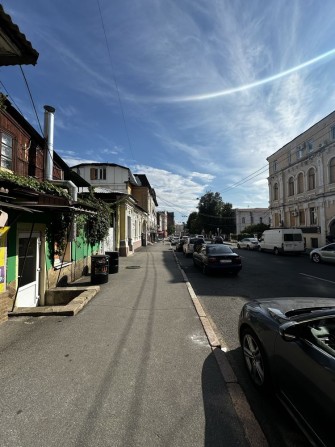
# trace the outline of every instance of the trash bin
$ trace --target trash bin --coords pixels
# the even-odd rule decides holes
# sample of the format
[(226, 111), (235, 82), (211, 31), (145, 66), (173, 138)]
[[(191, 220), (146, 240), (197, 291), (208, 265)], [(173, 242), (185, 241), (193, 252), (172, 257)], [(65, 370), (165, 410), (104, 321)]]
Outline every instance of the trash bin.
[(109, 257), (106, 255), (93, 255), (95, 256), (91, 256), (91, 283), (94, 284), (99, 284), (106, 283), (108, 282), (109, 264)]
[(109, 256), (109, 272), (110, 274), (114, 273), (117, 273), (119, 268), (119, 252), (117, 251), (109, 251), (104, 253)]

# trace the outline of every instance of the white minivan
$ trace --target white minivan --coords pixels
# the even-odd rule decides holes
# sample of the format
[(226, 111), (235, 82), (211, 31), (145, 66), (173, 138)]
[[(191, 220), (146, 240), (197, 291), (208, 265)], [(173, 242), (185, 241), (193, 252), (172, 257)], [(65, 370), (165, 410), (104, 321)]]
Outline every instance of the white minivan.
[(305, 249), (303, 234), (301, 229), (295, 229), (282, 228), (278, 229), (273, 229), (265, 230), (262, 235), (259, 241), (259, 251), (270, 251), (277, 255), (281, 253), (303, 253)]

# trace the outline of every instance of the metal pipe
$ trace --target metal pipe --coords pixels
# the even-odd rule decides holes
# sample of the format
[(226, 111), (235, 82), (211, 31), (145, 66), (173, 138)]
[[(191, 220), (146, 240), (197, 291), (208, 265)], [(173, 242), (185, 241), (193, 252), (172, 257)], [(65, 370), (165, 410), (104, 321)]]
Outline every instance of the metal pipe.
[(54, 118), (55, 108), (50, 106), (46, 105), (44, 107), (45, 111), (44, 116), (44, 135), (46, 142), (45, 166), (45, 179), (49, 181), (53, 180), (53, 155), (54, 133)]

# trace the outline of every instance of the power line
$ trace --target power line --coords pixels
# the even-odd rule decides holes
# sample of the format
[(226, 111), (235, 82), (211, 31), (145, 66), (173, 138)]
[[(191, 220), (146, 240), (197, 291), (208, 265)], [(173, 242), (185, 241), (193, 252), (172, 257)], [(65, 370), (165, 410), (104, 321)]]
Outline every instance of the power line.
[(24, 73), (22, 66), (20, 64), (20, 69), (22, 74), (25, 81), (26, 86), (28, 90), (29, 94), (33, 107), (35, 113), (39, 126), (41, 133), (44, 139), (44, 133), (41, 126), (40, 122), (35, 105), (28, 82)]
[(107, 49), (110, 63), (112, 71), (112, 75), (117, 93), (119, 105), (121, 112), (124, 126), (126, 135), (127, 137), (129, 147), (133, 160), (135, 161), (134, 155), (133, 154), (131, 141), (127, 126), (126, 121), (124, 110), (122, 103), (120, 94), (118, 86), (114, 72), (114, 70), (111, 53), (108, 41), (106, 32), (103, 18), (99, 0), (97, 0), (97, 3), (98, 7), (103, 30)]

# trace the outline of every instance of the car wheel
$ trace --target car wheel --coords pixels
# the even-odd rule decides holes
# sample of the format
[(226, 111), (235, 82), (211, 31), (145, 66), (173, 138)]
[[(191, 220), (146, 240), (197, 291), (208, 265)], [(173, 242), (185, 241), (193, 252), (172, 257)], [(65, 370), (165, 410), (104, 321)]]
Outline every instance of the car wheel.
[(240, 244), (237, 244), (237, 248), (240, 249)]
[(312, 261), (316, 263), (321, 263), (321, 258), (319, 254), (318, 253), (314, 253), (312, 256)]
[(249, 375), (253, 383), (257, 388), (261, 390), (265, 390), (269, 385), (270, 379), (268, 376), (268, 370), (267, 366), (265, 353), (261, 343), (255, 333), (249, 328), (245, 328), (242, 333), (241, 342), (244, 359), (245, 364)]
[(279, 251), (277, 247), (274, 248), (274, 253), (275, 255), (279, 255)]
[(250, 246), (248, 244), (246, 248), (248, 249), (246, 250), (250, 250)]
[(262, 250), (261, 246), (258, 246), (258, 251), (261, 252)]

